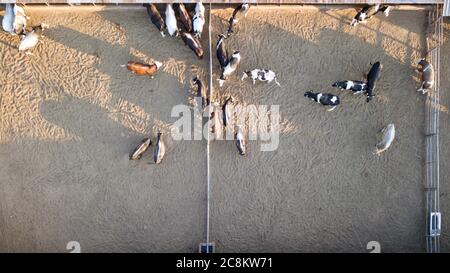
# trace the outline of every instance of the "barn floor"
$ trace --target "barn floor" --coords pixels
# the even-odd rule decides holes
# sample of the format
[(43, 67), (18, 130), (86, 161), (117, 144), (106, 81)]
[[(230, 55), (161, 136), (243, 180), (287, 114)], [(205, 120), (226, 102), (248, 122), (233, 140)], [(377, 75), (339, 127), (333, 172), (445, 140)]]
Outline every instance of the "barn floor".
[[(241, 50), (242, 60), (237, 73), (254, 68), (268, 68), (277, 72), (281, 86), (240, 82), (238, 75), (232, 75), (222, 88), (215, 86), (216, 99), (232, 94), (242, 104), (279, 105), (282, 119), (279, 149), (273, 152), (261, 152), (259, 140), (248, 143), (248, 156), (240, 157), (231, 141), (211, 142), (211, 240), (215, 242), (217, 252), (366, 252), (367, 241), (378, 241), (383, 252), (424, 252), (424, 204), (423, 199), (424, 163), (424, 98), (415, 92), (414, 63), (423, 55), (425, 45), (426, 11), (393, 11), (389, 17), (378, 15), (368, 23), (352, 28), (348, 24), (355, 10), (328, 10), (257, 7), (250, 9), (248, 16), (237, 25), (235, 34), (225, 41), (229, 50)], [(32, 21), (50, 24), (46, 37), (30, 57), (16, 51), (17, 38), (0, 32), (0, 50), (4, 56), (0, 62), (0, 252), (65, 252), (67, 241), (79, 241), (83, 252), (195, 252), (205, 236), (206, 186), (206, 141), (173, 141), (168, 134), (170, 125), (177, 120), (170, 115), (173, 105), (192, 103), (190, 79), (197, 75), (208, 79), (208, 49), (203, 60), (198, 60), (180, 39), (162, 37), (149, 22), (144, 9), (60, 10), (30, 9)], [(361, 79), (374, 61), (380, 61), (384, 66), (374, 101), (366, 104), (365, 97), (334, 89), (330, 85), (336, 80)], [(168, 150), (161, 166), (150, 165), (151, 156), (146, 154), (140, 162), (129, 162), (128, 153), (146, 135), (157, 130), (165, 132)], [(165, 62), (153, 80), (131, 74), (119, 65), (131, 60)], [(302, 94), (309, 89), (339, 94), (342, 104), (331, 113), (305, 98)], [(390, 122), (395, 123), (397, 137), (389, 151), (379, 157), (371, 154), (378, 140), (377, 131)], [(217, 34), (225, 31), (232, 9), (214, 9), (212, 20), (213, 43)], [(214, 79), (218, 78), (219, 68), (213, 55)], [(207, 48), (208, 38), (205, 34), (201, 43)]]

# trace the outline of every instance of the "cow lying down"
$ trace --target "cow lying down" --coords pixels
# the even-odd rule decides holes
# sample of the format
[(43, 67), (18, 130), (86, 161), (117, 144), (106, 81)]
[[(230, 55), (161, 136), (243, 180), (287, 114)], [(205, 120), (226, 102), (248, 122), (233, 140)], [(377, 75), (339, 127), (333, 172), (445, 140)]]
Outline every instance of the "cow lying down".
[(241, 78), (241, 80), (243, 80), (249, 76), (252, 80), (254, 85), (256, 81), (257, 80), (265, 82), (270, 83), (273, 81), (279, 86), (280, 86), (280, 84), (277, 80), (275, 72), (272, 71), (267, 69), (252, 69), (254, 70), (242, 72), (244, 73), (243, 74)]

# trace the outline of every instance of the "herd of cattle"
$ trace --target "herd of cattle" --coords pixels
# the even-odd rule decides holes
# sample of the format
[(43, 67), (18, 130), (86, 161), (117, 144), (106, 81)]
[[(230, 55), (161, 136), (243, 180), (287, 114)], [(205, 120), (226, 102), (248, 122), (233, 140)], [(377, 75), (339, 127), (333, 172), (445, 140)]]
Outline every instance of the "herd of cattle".
[[(192, 19), (188, 10), (182, 3), (165, 5), (165, 13), (164, 20), (155, 4), (144, 4), (151, 21), (156, 27), (164, 38), (165, 32), (174, 37), (181, 37), (184, 42), (195, 54), (199, 59), (203, 58), (203, 50), (200, 40), (205, 22), (205, 9), (202, 3), (198, 2), (195, 6)], [(13, 35), (19, 36), (18, 50), (30, 55), (32, 49), (36, 46), (43, 35), (43, 30), (49, 26), (42, 23), (28, 29), (27, 24), (28, 17), (23, 7), (16, 4), (6, 4), (5, 11), (2, 22), (3, 30)], [(244, 3), (237, 6), (228, 22), (229, 26), (226, 32), (218, 35), (216, 46), (216, 54), (222, 74), (218, 80), (220, 88), (236, 70), (241, 61), (241, 53), (236, 50), (229, 57), (225, 42), (234, 32), (234, 28), (240, 20), (246, 16), (250, 8), (249, 4)], [(343, 90), (349, 90), (356, 94), (365, 94), (369, 103), (375, 95), (376, 84), (381, 74), (382, 66), (381, 62), (375, 62), (367, 74), (366, 81), (352, 80), (338, 81), (331, 85)], [(370, 18), (378, 13), (383, 12), (385, 16), (389, 16), (390, 6), (376, 4), (374, 5), (365, 5), (357, 14), (351, 22), (351, 26), (366, 22)], [(433, 87), (434, 81), (434, 70), (432, 64), (423, 59), (419, 61), (417, 70), (421, 73), (422, 82), (417, 91), (425, 93)], [(339, 96), (329, 93), (307, 91), (304, 96), (322, 105), (328, 107), (328, 111), (333, 111), (340, 103)], [(146, 75), (152, 78), (163, 64), (157, 61), (152, 64), (147, 64), (133, 61), (129, 61), (126, 65), (122, 65), (136, 75)], [(280, 86), (274, 71), (267, 69), (254, 69), (243, 72), (241, 80), (250, 77), (255, 85), (256, 80), (263, 81), (270, 83), (273, 81)], [(383, 129), (383, 139), (376, 147), (374, 154), (379, 154), (389, 148), (395, 136), (395, 124), (390, 124)], [(227, 108), (235, 101), (231, 96), (226, 98), (223, 104), (221, 114), (215, 111), (211, 113), (210, 119), (218, 120), (219, 115), (222, 115), (222, 122), (225, 127), (230, 124), (232, 118)], [(203, 111), (210, 102), (205, 88), (205, 84), (196, 76), (192, 82), (197, 85), (197, 96), (201, 98)], [(162, 133), (158, 131), (154, 153), (154, 160), (156, 164), (160, 163), (165, 153), (165, 147), (162, 137)], [(246, 155), (246, 149), (243, 129), (243, 125), (237, 125), (235, 135), (236, 145), (240, 155)], [(151, 138), (147, 138), (130, 154), (130, 159), (140, 159), (143, 154), (152, 144)], [(178, 21), (182, 27), (180, 29)]]
[[(203, 58), (203, 49), (200, 40), (205, 22), (205, 9), (202, 3), (200, 2), (195, 4), (194, 15), (191, 20), (189, 11), (182, 3), (174, 4), (166, 4), (165, 11), (165, 18), (162, 17), (157, 7), (153, 4), (145, 4), (149, 16), (151, 21), (165, 38), (165, 31), (171, 36), (176, 37), (181, 36), (186, 45), (195, 53), (198, 58)], [(245, 17), (249, 9), (249, 4), (240, 4), (234, 11), (229, 21), (229, 26), (227, 32), (219, 35), (216, 47), (216, 53), (221, 69), (221, 75), (219, 81), (219, 85), (221, 88), (227, 79), (236, 69), (240, 62), (241, 58), (239, 51), (234, 51), (232, 55), (228, 56), (224, 40), (230, 37), (234, 28), (241, 18)], [(153, 77), (154, 73), (161, 67), (162, 63), (156, 61), (152, 64), (146, 64), (130, 61), (126, 66), (129, 70), (139, 75), (146, 75)], [(257, 79), (270, 82), (274, 80), (279, 85), (276, 79), (274, 72), (266, 69), (258, 69), (244, 72), (242, 79), (246, 77), (252, 77), (254, 84)], [(197, 95), (201, 100), (201, 107), (203, 111), (211, 103), (206, 92), (206, 86), (197, 75), (192, 81), (197, 87)], [(242, 125), (237, 125), (235, 135), (236, 145), (240, 155), (246, 155), (246, 147)], [(130, 159), (140, 159), (142, 155), (152, 144), (150, 138), (145, 138), (142, 142), (130, 155)], [(161, 137), (162, 133), (158, 132), (157, 143), (154, 152), (154, 163), (160, 163), (165, 152), (165, 146)], [(225, 101), (222, 108), (222, 122), (225, 127), (231, 123), (231, 117), (228, 108), (234, 101), (232, 97), (228, 97)], [(219, 132), (219, 113), (212, 110), (210, 118), (213, 122), (212, 131), (217, 135)], [(179, 28), (178, 21), (183, 28)]]
[[(346, 90), (351, 90), (354, 94), (365, 93), (367, 97), (366, 101), (369, 102), (373, 99), (376, 83), (380, 77), (381, 73), (382, 65), (380, 62), (375, 62), (367, 74), (366, 81), (348, 80), (335, 82), (331, 86)], [(418, 63), (417, 71), (421, 73), (421, 84), (417, 91), (424, 94), (434, 86), (434, 69), (431, 63), (422, 58)], [(388, 5), (375, 4), (373, 5), (365, 5), (356, 15), (349, 25), (354, 26), (360, 23), (364, 23), (370, 18), (380, 12), (383, 12), (385, 16), (389, 16), (390, 8)], [(328, 93), (315, 93), (311, 91), (307, 91), (304, 95), (314, 101), (328, 107), (328, 111), (331, 111), (337, 107), (340, 103), (340, 98), (336, 95)], [(379, 155), (390, 147), (395, 137), (395, 124), (389, 124), (381, 130), (382, 136), (382, 140), (377, 144), (373, 153)]]
[(43, 32), (44, 28), (48, 27), (46, 24), (42, 23), (38, 25), (31, 28), (31, 31), (27, 31), (27, 20), (30, 19), (26, 14), (22, 6), (15, 4), (6, 4), (5, 11), (2, 21), (2, 26), (4, 31), (9, 33), (13, 35), (18, 35), (20, 39), (19, 41), (18, 50), (26, 52), (27, 54), (31, 54), (29, 50), (35, 47), (39, 41), (39, 38), (43, 36)]

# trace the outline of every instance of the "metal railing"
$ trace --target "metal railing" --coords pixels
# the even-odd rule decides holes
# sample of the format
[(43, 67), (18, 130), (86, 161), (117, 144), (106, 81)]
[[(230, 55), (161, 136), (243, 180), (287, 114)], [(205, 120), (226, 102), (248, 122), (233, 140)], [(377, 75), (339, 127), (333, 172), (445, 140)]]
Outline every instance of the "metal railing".
[(428, 253), (440, 253), (440, 244), (439, 239), (441, 231), (441, 218), (439, 202), (439, 110), (440, 106), (439, 101), (440, 79), (440, 49), (443, 39), (443, 26), (442, 5), (436, 5), (435, 9), (430, 12), (429, 20), (428, 51), (429, 58), (435, 70), (434, 80), (435, 82), (434, 87), (428, 94), (426, 98), (425, 107), (426, 124), (425, 128), (426, 132), (426, 179), (425, 183), (426, 209), (426, 249)]

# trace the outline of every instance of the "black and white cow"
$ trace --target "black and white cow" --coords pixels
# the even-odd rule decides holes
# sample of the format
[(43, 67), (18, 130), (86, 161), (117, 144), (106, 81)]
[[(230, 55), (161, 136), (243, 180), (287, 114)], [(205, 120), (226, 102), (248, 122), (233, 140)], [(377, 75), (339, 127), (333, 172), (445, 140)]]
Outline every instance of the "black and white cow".
[(380, 77), (381, 73), (382, 65), (379, 63), (381, 62), (378, 62), (374, 63), (369, 72), (367, 75), (367, 92), (366, 90), (367, 96), (367, 102), (370, 102), (373, 98), (375, 96), (374, 94), (374, 90), (376, 86), (376, 83)]
[(253, 69), (255, 70), (247, 71), (243, 72), (243, 74), (241, 78), (241, 80), (243, 80), (248, 77), (251, 77), (254, 85), (256, 81), (257, 80), (261, 81), (265, 81), (270, 84), (273, 80), (279, 87), (280, 85), (280, 84), (277, 80), (275, 72), (272, 71), (267, 69)]
[(182, 32), (181, 35), (182, 40), (184, 41), (185, 45), (188, 45), (191, 50), (194, 51), (194, 52), (199, 59), (202, 59), (203, 57), (204, 52), (201, 44), (199, 40), (195, 36), (190, 33), (184, 32)]
[(357, 94), (361, 93), (366, 92), (367, 88), (367, 84), (366, 83), (362, 81), (357, 81), (347, 80), (345, 81), (339, 81), (332, 84), (332, 87), (336, 87), (342, 90), (350, 90), (354, 93), (352, 94)]
[(421, 74), (421, 85), (419, 89), (416, 91), (421, 92), (423, 93), (421, 94), (425, 94), (428, 90), (432, 88), (434, 84), (434, 69), (431, 63), (423, 59), (418, 62), (419, 63), (417, 64), (421, 66), (417, 69)]
[(202, 107), (202, 111), (205, 109), (208, 103), (208, 100), (206, 92), (206, 88), (202, 81), (197, 77), (196, 76), (193, 80), (193, 83), (197, 85), (197, 97), (201, 98)]
[(249, 4), (243, 3), (238, 6), (237, 6), (233, 12), (232, 16), (229, 20), (229, 27), (227, 32), (227, 36), (229, 36), (234, 32), (233, 29), (234, 27), (242, 17), (246, 17), (247, 14), (250, 7)]
[(157, 133), (157, 138), (155, 147), (154, 152), (154, 161), (156, 164), (160, 164), (165, 154), (165, 150), (166, 150), (164, 142), (162, 138), (162, 133), (160, 132)]
[(221, 76), (219, 80), (219, 86), (222, 87), (228, 76), (232, 74), (237, 68), (238, 64), (239, 65), (241, 58), (240, 52), (236, 50), (228, 61), (227, 65), (223, 68)]
[(226, 36), (222, 34), (221, 34), (217, 37), (219, 38), (216, 45), (216, 55), (217, 57), (222, 70), (227, 66), (228, 62), (228, 55), (224, 41), (226, 38)]
[(363, 23), (370, 18), (379, 12), (383, 12), (387, 18), (387, 15), (388, 17), (390, 11), (390, 7), (386, 5), (374, 4), (376, 5), (365, 5), (357, 14), (354, 18), (351, 23), (351, 26), (355, 26), (359, 23)]
[(340, 103), (340, 100), (338, 96), (332, 94), (326, 93), (315, 93), (311, 91), (307, 91), (304, 95), (304, 96), (309, 98), (314, 101), (330, 108), (326, 111), (331, 111), (335, 109)]
[(29, 50), (30, 50), (36, 46), (39, 41), (40, 38), (43, 37), (43, 31), (45, 27), (46, 29), (49, 25), (42, 23), (41, 24), (33, 27), (31, 32), (26, 33), (26, 34), (22, 33), (20, 36), (21, 41), (20, 39), (19, 48), (18, 46), (19, 51), (25, 51), (27, 55), (28, 54), (32, 55)]
[(201, 38), (202, 30), (203, 32), (203, 27), (205, 23), (205, 9), (201, 1), (197, 3), (195, 7), (195, 13), (193, 17), (193, 26), (194, 36), (198, 38)]

